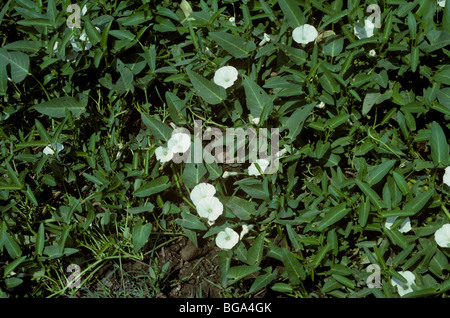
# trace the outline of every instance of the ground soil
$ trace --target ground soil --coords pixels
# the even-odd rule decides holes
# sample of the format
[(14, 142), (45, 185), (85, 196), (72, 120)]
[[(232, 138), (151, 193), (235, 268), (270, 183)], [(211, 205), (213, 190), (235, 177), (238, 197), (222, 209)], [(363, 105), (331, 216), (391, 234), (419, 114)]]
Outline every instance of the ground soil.
[(217, 267), (217, 255), (220, 250), (212, 241), (203, 245), (195, 246), (187, 237), (182, 237), (159, 249), (153, 257), (157, 257), (159, 270), (169, 261), (169, 265), (167, 273), (159, 284), (157, 294), (148, 276), (149, 263), (144, 261), (130, 260), (121, 260), (122, 272), (117, 263), (108, 263), (99, 270), (96, 276), (97, 283), (89, 288), (94, 295), (108, 294), (118, 297), (148, 297), (171, 298), (186, 298), (190, 297), (203, 298), (213, 298), (222, 297), (220, 283), (220, 273)]

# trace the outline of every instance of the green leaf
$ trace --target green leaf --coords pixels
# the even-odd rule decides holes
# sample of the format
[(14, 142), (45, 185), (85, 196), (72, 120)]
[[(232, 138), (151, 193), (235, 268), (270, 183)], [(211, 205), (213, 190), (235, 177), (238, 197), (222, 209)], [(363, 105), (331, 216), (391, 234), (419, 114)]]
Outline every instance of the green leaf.
[[(244, 76), (243, 84), (245, 89), (246, 103), (247, 107), (250, 111), (251, 115), (255, 118), (259, 118), (262, 114), (266, 115), (266, 116), (272, 112), (273, 104), (272, 100), (262, 88), (251, 79), (247, 76)], [(265, 115), (264, 118), (260, 118), (260, 124), (262, 125), (265, 119)]]
[(162, 192), (163, 191), (170, 187), (171, 183), (169, 181), (169, 177), (167, 176), (161, 176), (151, 181), (144, 184), (132, 194), (137, 197), (145, 197)]
[(323, 48), (323, 52), (324, 54), (329, 56), (334, 57), (338, 56), (342, 51), (343, 49), (344, 39), (342, 36), (336, 35), (338, 36), (331, 36), (326, 38)]
[(207, 230), (207, 227), (201, 222), (199, 218), (194, 215), (185, 212), (181, 212), (182, 219), (177, 219), (176, 222), (182, 227), (187, 229), (198, 230), (202, 231)]
[(3, 238), (6, 249), (11, 258), (15, 259), (20, 257), (22, 254), (22, 252), (19, 246), (15, 240), (9, 233), (5, 232), (3, 234)]
[(402, 175), (395, 171), (394, 170), (393, 175), (395, 182), (400, 190), (404, 195), (407, 195), (410, 191), (409, 185), (408, 184)]
[(212, 82), (206, 79), (195, 72), (191, 70), (187, 70), (188, 75), (192, 84), (193, 84), (195, 91), (203, 100), (209, 104), (215, 105), (220, 103), (226, 99), (226, 91), (223, 87), (219, 86)]
[(223, 196), (219, 198), (220, 200), (224, 205), (226, 207), (232, 211), (232, 213), (242, 220), (248, 220), (252, 217), (251, 216), (256, 214), (255, 204), (254, 202), (250, 202), (244, 199), (235, 196), (227, 197)]
[(438, 71), (434, 74), (433, 79), (438, 82), (446, 85), (450, 85), (450, 66), (446, 65), (448, 66), (442, 67), (440, 71)]
[(23, 257), (18, 258), (11, 262), (7, 265), (4, 268), (3, 276), (6, 277), (18, 266), (23, 262), (26, 260), (26, 256), (21, 256)]
[(358, 186), (361, 190), (370, 200), (377, 208), (379, 210), (380, 210), (385, 207), (384, 203), (381, 200), (379, 196), (368, 184), (363, 182), (358, 179), (355, 179), (355, 181)]
[(0, 13), (0, 25), (1, 25), (4, 15), (5, 15), (9, 8), (9, 6), (11, 2), (11, 0), (7, 0), (9, 1), (4, 5), (3, 6), (3, 7)]
[(21, 82), (28, 74), (29, 67), (30, 65), (30, 61), (28, 55), (24, 53), (20, 52), (9, 52), (2, 48), (0, 48), (0, 65), (10, 65), (11, 71), (11, 79), (16, 83)]
[(152, 229), (152, 225), (153, 224), (149, 223), (144, 224), (146, 225), (138, 224), (133, 227), (132, 234), (132, 240), (135, 253), (136, 252), (137, 252), (144, 246), (148, 239), (151, 233)]
[(85, 110), (85, 106), (78, 102), (74, 97), (64, 96), (65, 97), (56, 98), (50, 101), (41, 103), (34, 106), (34, 109), (42, 114), (52, 117), (59, 118), (64, 118), (66, 115), (66, 109), (70, 111), (74, 117), (79, 117)]
[(246, 277), (262, 269), (258, 266), (254, 265), (249, 266), (247, 265), (240, 265), (238, 266), (230, 267), (228, 270), (227, 274), (227, 278), (232, 279), (229, 283), (230, 285), (233, 284), (241, 279)]
[(443, 9), (442, 25), (443, 25), (445, 31), (450, 34), (450, 7), (448, 3), (447, 2), (445, 6)]
[(369, 198), (365, 198), (363, 197), (359, 207), (359, 222), (362, 227), (365, 227), (367, 223), (368, 217), (370, 213), (370, 205)]
[(419, 47), (414, 46), (411, 48), (410, 59), (410, 63), (412, 72), (416, 72), (418, 66), (420, 61), (419, 60), (420, 51)]
[(277, 277), (279, 271), (275, 270), (273, 272), (269, 272), (265, 274), (261, 275), (258, 276), (254, 281), (249, 290), (249, 293), (254, 293), (260, 290), (265, 287), (269, 284)]
[(234, 57), (237, 58), (247, 58), (250, 52), (255, 51), (256, 47), (255, 43), (244, 38), (236, 35), (225, 32), (209, 32), (209, 35), (213, 41), (217, 42), (220, 46)]
[(288, 137), (292, 140), (294, 140), (301, 131), (306, 120), (309, 115), (314, 108), (315, 104), (313, 103), (299, 108), (295, 110), (293, 114), (288, 119), (286, 124), (289, 130), (289, 134)]
[(182, 176), (184, 184), (189, 188), (192, 188), (199, 184), (202, 177), (206, 174), (207, 170), (204, 165), (203, 163), (186, 163), (184, 171)]
[(264, 240), (266, 233), (264, 232), (257, 237), (248, 250), (247, 255), (247, 264), (250, 265), (259, 265), (261, 261), (263, 253), (264, 244)]
[(300, 280), (304, 280), (306, 277), (306, 273), (304, 269), (302, 264), (296, 258), (293, 253), (284, 248), (282, 251), (283, 263), (288, 274), (288, 277), (292, 284), (297, 285), (300, 283)]
[(325, 216), (322, 220), (318, 227), (318, 231), (322, 231), (327, 227), (337, 222), (347, 215), (351, 210), (350, 208), (346, 208), (346, 204), (345, 203), (341, 203), (341, 204), (329, 209)]
[(168, 107), (170, 116), (173, 121), (177, 124), (183, 124), (185, 123), (186, 111), (186, 107), (183, 100), (182, 100), (177, 96), (168, 90), (165, 95), (166, 100)]
[(291, 28), (295, 28), (304, 24), (305, 22), (305, 17), (303, 12), (299, 6), (298, 2), (294, 0), (278, 0), (278, 3), (283, 13), (286, 18), (288, 23)]
[(413, 215), (417, 213), (422, 209), (432, 196), (434, 194), (434, 190), (429, 190), (418, 194), (416, 197), (411, 200), (407, 201), (407, 203), (403, 205), (403, 206), (402, 210), (409, 215)]
[(446, 113), (449, 114), (450, 114), (450, 87), (446, 87), (437, 91), (436, 96), (440, 104), (442, 104), (446, 109)]
[(146, 113), (142, 112), (141, 115), (142, 120), (147, 127), (152, 133), (153, 136), (157, 139), (162, 140), (167, 142), (170, 139), (173, 129), (159, 120)]
[(367, 179), (368, 185), (372, 187), (374, 185), (382, 180), (395, 164), (397, 160), (388, 160), (374, 167), (370, 170), (369, 170)]
[(432, 122), (431, 133), (430, 145), (431, 151), (431, 156), (435, 166), (447, 166), (447, 160), (449, 153), (449, 146), (447, 142), (445, 134), (441, 126), (435, 121)]
[(84, 20), (85, 30), (90, 42), (91, 42), (92, 46), (94, 46), (100, 42), (101, 38), (100, 34), (94, 26), (89, 18), (85, 19)]

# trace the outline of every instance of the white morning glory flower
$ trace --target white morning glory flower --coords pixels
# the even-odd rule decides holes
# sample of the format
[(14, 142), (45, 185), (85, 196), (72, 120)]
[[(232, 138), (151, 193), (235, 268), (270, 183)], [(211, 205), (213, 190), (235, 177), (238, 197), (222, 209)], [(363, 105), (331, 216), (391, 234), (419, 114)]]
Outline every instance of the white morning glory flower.
[(445, 168), (445, 172), (443, 176), (443, 183), (450, 187), (450, 166), (449, 166)]
[(438, 5), (441, 7), (445, 7), (446, 1), (447, 0), (437, 0)]
[[(407, 217), (398, 229), (401, 233), (405, 233), (411, 230), (412, 229), (411, 226), (410, 219), (411, 218)], [(391, 229), (391, 227), (397, 218), (396, 216), (392, 217), (388, 217), (386, 218), (386, 222), (385, 224), (386, 228)]]
[(161, 162), (167, 162), (171, 160), (173, 156), (173, 152), (170, 151), (169, 148), (161, 146), (159, 146), (155, 151), (156, 158)]
[[(264, 172), (269, 165), (271, 163), (266, 159), (257, 159), (256, 162), (259, 166), (262, 172), (264, 173)], [(248, 174), (251, 175), (257, 176), (261, 175), (256, 166), (255, 163), (253, 163), (249, 166), (248, 170)]]
[(213, 80), (215, 84), (222, 87), (226, 89), (232, 86), (237, 79), (238, 77), (238, 72), (236, 68), (232, 66), (224, 66), (220, 68), (215, 72), (215, 74)]
[(173, 133), (171, 137), (168, 142), (168, 149), (173, 153), (183, 153), (187, 151), (190, 147), (191, 143), (191, 139), (189, 135), (185, 133)]
[(320, 103), (316, 105), (316, 107), (321, 109), (325, 107), (326, 104), (322, 101)]
[(371, 57), (375, 57), (376, 55), (376, 51), (373, 49), (372, 48), (369, 52), (369, 54)]
[(408, 271), (399, 271), (401, 272), (397, 272), (404, 277), (407, 281), (407, 283), (406, 284), (402, 282), (396, 278), (395, 277), (391, 279), (391, 283), (394, 287), (397, 286), (397, 290), (400, 296), (402, 296), (411, 292), (413, 292), (412, 286), (415, 282), (415, 276), (412, 272)]
[(201, 199), (196, 206), (197, 207), (197, 211), (200, 217), (207, 218), (209, 222), (210, 221), (214, 221), (222, 214), (223, 210), (223, 206), (219, 199), (215, 197), (208, 197)]
[(232, 248), (238, 243), (239, 239), (239, 235), (237, 232), (230, 228), (225, 228), (225, 229), (217, 234), (215, 241), (217, 246), (222, 249), (230, 249)]
[(364, 27), (361, 27), (359, 24), (359, 19), (357, 22), (354, 27), (354, 33), (357, 37), (358, 39), (362, 39), (366, 38), (371, 37), (374, 35), (374, 31), (375, 25), (370, 18), (366, 18), (364, 22)]
[(200, 201), (201, 200), (208, 197), (212, 197), (215, 195), (216, 191), (215, 187), (213, 185), (206, 183), (200, 183), (194, 187), (191, 192), (190, 197), (195, 206), (197, 206)]
[(244, 236), (245, 235), (253, 228), (253, 225), (248, 225), (244, 224), (243, 226), (242, 224), (242, 230), (239, 236), (239, 239), (241, 239), (241, 241)]
[(450, 224), (444, 224), (441, 228), (436, 231), (434, 236), (436, 241), (439, 246), (445, 248), (450, 247)]
[(270, 42), (270, 36), (268, 34), (264, 33), (263, 35), (263, 39), (260, 41), (259, 46), (262, 46), (266, 43)]
[(304, 24), (304, 25), (297, 27), (293, 30), (292, 36), (295, 42), (296, 42), (303, 45), (303, 46), (309, 43), (314, 41), (318, 36), (318, 32), (314, 26), (308, 24)]
[(46, 155), (53, 155), (55, 152), (56, 151), (57, 156), (61, 150), (62, 151), (64, 148), (64, 147), (61, 143), (57, 142), (58, 143), (53, 142), (44, 148), (43, 153)]

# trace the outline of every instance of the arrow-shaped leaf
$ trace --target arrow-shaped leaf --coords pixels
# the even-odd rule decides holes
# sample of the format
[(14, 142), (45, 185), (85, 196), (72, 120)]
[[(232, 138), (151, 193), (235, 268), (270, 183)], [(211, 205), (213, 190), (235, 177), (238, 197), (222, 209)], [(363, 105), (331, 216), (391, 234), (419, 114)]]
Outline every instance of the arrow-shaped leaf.
[(221, 103), (222, 101), (226, 99), (226, 90), (222, 87), (217, 85), (203, 77), (191, 70), (187, 70), (187, 75), (188, 73), (189, 78), (193, 85), (195, 90), (200, 97), (206, 102), (213, 105)]
[(144, 197), (159, 193), (170, 187), (171, 183), (169, 181), (169, 177), (167, 176), (161, 176), (151, 181), (146, 183), (143, 185), (133, 193), (134, 196), (139, 197)]
[(43, 114), (51, 117), (60, 118), (65, 118), (65, 110), (66, 108), (76, 117), (80, 116), (84, 111), (85, 107), (73, 97), (67, 96), (63, 96), (65, 97), (56, 98), (47, 102), (44, 102), (34, 106), (34, 109)]
[(329, 209), (325, 216), (322, 220), (318, 227), (318, 230), (322, 231), (323, 230), (327, 227), (337, 222), (341, 219), (346, 216), (351, 209), (350, 208), (346, 208), (346, 203), (342, 203), (330, 209)]
[(436, 166), (443, 165), (447, 165), (447, 160), (449, 152), (449, 147), (447, 143), (445, 134), (441, 126), (435, 121), (433, 121), (431, 129), (431, 137), (430, 141), (431, 155), (433, 161)]

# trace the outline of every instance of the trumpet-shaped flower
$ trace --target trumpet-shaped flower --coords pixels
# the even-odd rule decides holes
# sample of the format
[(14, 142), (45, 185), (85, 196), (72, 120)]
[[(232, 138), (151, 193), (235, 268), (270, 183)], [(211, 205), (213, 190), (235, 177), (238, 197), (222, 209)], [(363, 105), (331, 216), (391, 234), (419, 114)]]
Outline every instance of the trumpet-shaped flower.
[(364, 22), (364, 26), (362, 28), (359, 24), (359, 21), (357, 21), (357, 23), (354, 27), (354, 34), (359, 38), (357, 39), (362, 39), (366, 38), (371, 37), (374, 35), (374, 31), (375, 25), (370, 18), (366, 18)]
[[(264, 172), (269, 165), (271, 163), (266, 159), (257, 159), (256, 162), (259, 166), (262, 172), (264, 173)], [(248, 174), (251, 175), (257, 176), (261, 175), (256, 166), (255, 163), (253, 163), (249, 166), (248, 170)]]
[(55, 152), (56, 151), (57, 156), (61, 150), (62, 151), (64, 148), (64, 147), (61, 143), (57, 142), (53, 142), (44, 148), (43, 153), (46, 155), (53, 155)]
[(170, 151), (169, 148), (165, 147), (159, 146), (155, 151), (156, 158), (161, 162), (167, 162), (171, 160), (173, 156), (173, 152)]
[(173, 153), (182, 153), (186, 152), (189, 148), (191, 144), (191, 139), (189, 135), (185, 133), (173, 133), (171, 137), (168, 142), (168, 149)]
[(445, 172), (443, 176), (443, 183), (450, 187), (450, 166), (449, 166), (445, 168)]
[(253, 225), (249, 225), (243, 224), (242, 227), (241, 234), (240, 232), (239, 239), (243, 240), (242, 239), (253, 227)]
[(438, 5), (441, 7), (445, 7), (446, 1), (447, 0), (437, 0)]
[(444, 224), (441, 228), (436, 231), (434, 236), (436, 241), (439, 246), (445, 248), (450, 247), (450, 224)]
[(222, 249), (230, 249), (232, 248), (238, 243), (239, 239), (239, 234), (235, 231), (232, 229), (227, 227), (222, 231), (217, 234), (215, 241), (217, 246)]
[[(410, 219), (411, 218), (407, 217), (398, 229), (401, 233), (405, 233), (411, 230), (411, 224)], [(388, 217), (385, 224), (386, 228), (391, 229), (391, 227), (397, 218), (396, 216), (392, 217)]]
[(195, 206), (197, 206), (201, 200), (205, 198), (212, 197), (215, 195), (216, 191), (215, 187), (213, 185), (206, 183), (199, 183), (199, 184), (195, 186), (191, 192), (190, 197)]
[(316, 28), (313, 26), (308, 24), (304, 24), (304, 25), (297, 27), (293, 30), (292, 36), (295, 42), (296, 42), (303, 45), (303, 46), (309, 43), (314, 41), (318, 36), (318, 32)]
[(404, 277), (407, 281), (407, 283), (403, 283), (398, 279), (394, 277), (391, 279), (391, 283), (394, 287), (397, 286), (397, 290), (400, 296), (402, 296), (411, 292), (413, 292), (412, 285), (415, 284), (415, 276), (412, 272), (408, 271), (399, 271), (401, 272), (397, 272)]
[(196, 206), (197, 207), (197, 211), (200, 217), (207, 218), (209, 222), (210, 221), (215, 221), (223, 212), (223, 206), (219, 199), (215, 197), (207, 197), (202, 199), (201, 199)]
[(220, 68), (215, 72), (215, 74), (213, 80), (215, 84), (222, 87), (226, 89), (232, 86), (237, 79), (238, 77), (238, 72), (236, 68), (232, 66), (224, 66)]

